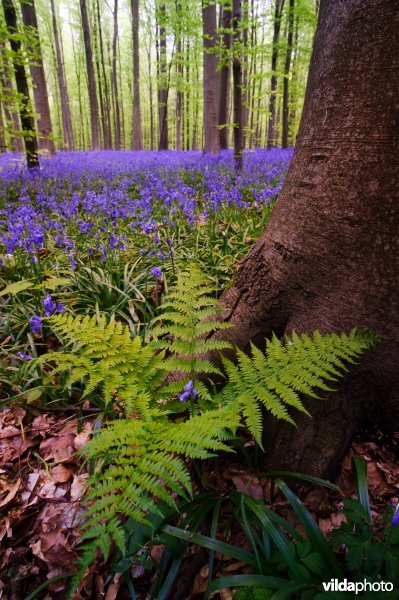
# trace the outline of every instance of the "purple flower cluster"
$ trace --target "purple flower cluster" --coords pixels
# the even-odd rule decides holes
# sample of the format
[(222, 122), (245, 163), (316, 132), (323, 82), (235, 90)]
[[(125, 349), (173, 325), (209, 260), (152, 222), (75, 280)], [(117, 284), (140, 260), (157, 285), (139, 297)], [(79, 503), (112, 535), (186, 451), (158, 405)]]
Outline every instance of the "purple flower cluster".
[(159, 227), (168, 227), (170, 232), (182, 225), (188, 229), (207, 220), (212, 214), (231, 206), (246, 210), (268, 204), (281, 188), (293, 150), (258, 150), (245, 152), (243, 170), (240, 174), (235, 173), (232, 151), (224, 151), (218, 156), (205, 155), (200, 152), (132, 152), (128, 151), (74, 152), (59, 152), (55, 158), (41, 158), (41, 171), (28, 171), (19, 156), (7, 154), (0, 157), (0, 254), (12, 255), (17, 251), (26, 254), (32, 262), (40, 261), (41, 252), (58, 248), (65, 253), (71, 268), (76, 267), (78, 257), (84, 259), (96, 257), (104, 263), (117, 252), (136, 245), (137, 239), (154, 238), (153, 245), (142, 243), (145, 256), (150, 251), (156, 259), (163, 260), (170, 250), (168, 246), (162, 247), (156, 238)]
[(190, 398), (194, 400), (198, 397), (198, 393), (194, 386), (194, 384), (193, 380), (190, 380), (184, 387), (184, 391), (180, 396), (179, 394), (179, 399), (181, 402), (185, 402)]

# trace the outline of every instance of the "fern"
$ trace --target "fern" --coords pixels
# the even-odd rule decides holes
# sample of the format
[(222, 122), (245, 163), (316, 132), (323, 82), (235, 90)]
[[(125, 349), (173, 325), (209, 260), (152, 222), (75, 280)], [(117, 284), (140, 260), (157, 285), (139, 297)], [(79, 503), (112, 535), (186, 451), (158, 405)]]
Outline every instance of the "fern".
[(49, 320), (53, 331), (66, 340), (67, 345), (73, 345), (72, 352), (53, 352), (45, 354), (32, 362), (31, 368), (44, 363), (52, 362), (56, 364), (52, 372), (51, 376), (64, 371), (69, 371), (69, 376), (65, 385), (69, 386), (82, 379), (85, 384), (84, 397), (101, 395), (104, 408), (117, 399), (127, 414), (136, 413), (142, 418), (152, 418), (157, 407), (155, 401), (158, 397), (157, 391), (165, 376), (166, 371), (163, 353), (155, 354), (149, 346), (145, 346), (139, 336), (132, 339), (128, 327), (111, 320), (109, 323), (104, 315), (100, 318), (76, 317), (64, 313), (52, 316)]
[(212, 290), (206, 278), (194, 265), (187, 270), (179, 273), (176, 286), (167, 296), (162, 306), (162, 313), (154, 321), (159, 324), (151, 330), (153, 348), (166, 350), (168, 358), (165, 368), (170, 372), (174, 372), (178, 375), (177, 380), (168, 386), (168, 392), (180, 392), (184, 384), (190, 379), (194, 381), (202, 408), (207, 407), (202, 401), (211, 402), (212, 398), (206, 386), (196, 378), (199, 374), (222, 375), (219, 369), (210, 361), (203, 358), (211, 351), (220, 351), (233, 347), (226, 340), (209, 339), (209, 334), (229, 328), (233, 326), (218, 319), (223, 309), (219, 303), (211, 296)]
[[(295, 423), (288, 410), (292, 407), (306, 413), (303, 396), (317, 397), (317, 392), (330, 390), (326, 383), (337, 380), (356, 359), (376, 341), (375, 336), (366, 332), (322, 336), (316, 331), (312, 337), (294, 334), (283, 346), (276, 337), (266, 343), (266, 354), (253, 346), (249, 357), (237, 349), (237, 365), (226, 358), (222, 359), (228, 380), (221, 392), (213, 396), (197, 377), (201, 374), (222, 374), (205, 356), (209, 352), (231, 348), (229, 343), (208, 338), (209, 334), (231, 326), (218, 320), (222, 309), (213, 299), (202, 275), (194, 268), (179, 275), (177, 286), (168, 296), (152, 333), (153, 341), (146, 345), (140, 337), (131, 338), (128, 328), (112, 320), (108, 322), (105, 317), (76, 317), (60, 314), (51, 317), (49, 321), (55, 333), (66, 341), (65, 352), (51, 352), (31, 362), (31, 369), (44, 362), (56, 364), (50, 376), (66, 370), (69, 374), (67, 386), (81, 380), (84, 385), (83, 397), (100, 398), (105, 409), (117, 399), (124, 412), (125, 418), (108, 422), (83, 450), (94, 470), (90, 477), (85, 519), (82, 525), (83, 552), (81, 556), (80, 568), (73, 581), (75, 586), (99, 548), (107, 560), (113, 543), (124, 553), (126, 543), (123, 522), (128, 517), (138, 523), (145, 523), (149, 513), (162, 514), (161, 507), (175, 506), (177, 499), (191, 495), (190, 476), (185, 459), (205, 459), (229, 448), (228, 442), (234, 437), (242, 420), (260, 447), (262, 436), (262, 407), (266, 408), (278, 418)], [(199, 407), (192, 398), (191, 416), (185, 420), (170, 417), (186, 406), (174, 399), (189, 379), (194, 380), (200, 399)], [(165, 385), (165, 376), (172, 371), (178, 371), (179, 380)]]
[(251, 358), (237, 348), (237, 365), (226, 358), (222, 358), (229, 382), (216, 398), (218, 403), (228, 406), (235, 406), (242, 416), (247, 427), (258, 444), (262, 447), (262, 406), (279, 419), (295, 424), (287, 409), (289, 406), (309, 415), (303, 404), (301, 396), (317, 397), (316, 390), (332, 391), (325, 381), (335, 381), (347, 371), (347, 363), (354, 363), (356, 359), (377, 341), (377, 337), (368, 332), (358, 332), (354, 330), (349, 334), (332, 334), (322, 335), (316, 331), (311, 338), (304, 334), (300, 336), (295, 334), (282, 345), (276, 336), (266, 342), (266, 354), (251, 344)]

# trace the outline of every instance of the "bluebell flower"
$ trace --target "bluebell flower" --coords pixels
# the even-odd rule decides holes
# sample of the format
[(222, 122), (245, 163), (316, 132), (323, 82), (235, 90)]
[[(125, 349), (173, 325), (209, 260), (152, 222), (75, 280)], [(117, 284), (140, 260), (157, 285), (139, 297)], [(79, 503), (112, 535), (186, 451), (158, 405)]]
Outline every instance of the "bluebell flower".
[(31, 327), (32, 333), (36, 334), (40, 334), (41, 330), (42, 322), (42, 317), (41, 317), (37, 315), (33, 315), (30, 319), (29, 322)]
[(54, 312), (56, 308), (56, 306), (54, 303), (50, 294), (46, 295), (43, 301), (43, 306), (45, 315), (47, 316), (51, 316)]
[(186, 402), (190, 397), (194, 400), (198, 397), (198, 393), (196, 389), (194, 388), (194, 384), (193, 380), (189, 380), (189, 381), (184, 387), (184, 392), (179, 396), (179, 400), (182, 402)]
[(150, 269), (150, 274), (159, 279), (162, 279), (163, 276), (161, 268), (157, 267), (154, 267)]
[(395, 508), (395, 509), (391, 525), (394, 526), (396, 526), (399, 522), (399, 503), (398, 503)]
[(32, 355), (28, 354), (25, 354), (20, 351), (17, 354), (17, 356), (23, 360), (27, 361), (32, 359)]

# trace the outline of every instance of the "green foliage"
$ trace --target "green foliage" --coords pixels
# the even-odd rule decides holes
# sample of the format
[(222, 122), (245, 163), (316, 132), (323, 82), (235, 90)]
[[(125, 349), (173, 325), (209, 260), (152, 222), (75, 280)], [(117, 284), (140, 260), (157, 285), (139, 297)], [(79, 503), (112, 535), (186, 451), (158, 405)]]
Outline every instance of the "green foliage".
[(376, 342), (376, 337), (368, 332), (358, 332), (354, 330), (348, 335), (344, 334), (338, 335), (334, 334), (322, 335), (316, 331), (311, 338), (305, 335), (299, 336), (295, 334), (282, 345), (276, 336), (266, 342), (266, 354), (251, 344), (251, 357), (237, 349), (237, 365), (224, 357), (223, 362), (229, 381), (216, 399), (220, 404), (238, 406), (246, 425), (257, 443), (261, 446), (262, 426), (262, 406), (276, 417), (295, 424), (285, 405), (291, 406), (299, 411), (307, 413), (300, 396), (308, 396), (317, 398), (316, 390), (332, 391), (324, 382), (335, 381), (348, 370), (346, 364), (351, 363)]
[[(265, 355), (253, 346), (251, 358), (237, 349), (237, 365), (226, 359), (222, 360), (229, 380), (222, 391), (213, 396), (199, 378), (200, 374), (221, 376), (221, 372), (208, 358), (208, 354), (232, 347), (228, 343), (209, 337), (213, 332), (223, 330), (229, 326), (220, 319), (222, 309), (214, 300), (206, 278), (194, 267), (178, 275), (177, 285), (166, 298), (151, 334), (153, 339), (147, 346), (140, 336), (132, 337), (128, 327), (105, 317), (76, 317), (63, 313), (48, 318), (53, 332), (65, 342), (63, 352), (50, 352), (30, 362), (30, 370), (44, 363), (54, 365), (50, 378), (68, 371), (67, 387), (81, 381), (84, 386), (83, 398), (90, 398), (102, 407), (107, 414), (115, 415), (115, 407), (124, 418), (108, 421), (102, 431), (95, 434), (84, 451), (92, 466), (87, 503), (86, 518), (82, 526), (83, 555), (78, 575), (74, 579), (74, 585), (99, 548), (107, 560), (113, 541), (123, 557), (127, 551), (125, 520), (151, 528), (153, 516), (163, 517), (170, 508), (177, 510), (176, 499), (191, 497), (191, 483), (187, 460), (206, 459), (221, 451), (230, 451), (229, 443), (243, 422), (260, 446), (262, 433), (261, 410), (262, 405), (278, 418), (294, 423), (285, 405), (306, 412), (300, 395), (316, 396), (316, 390), (330, 390), (323, 382), (335, 380), (347, 370), (346, 366), (375, 342), (375, 337), (365, 332), (322, 336), (317, 332), (311, 337), (295, 335), (283, 345), (275, 337), (267, 342)], [(336, 559), (310, 517), (282, 481), (279, 485), (304, 525), (308, 538), (296, 545), (282, 534), (280, 524), (264, 508), (247, 498), (239, 507), (256, 556), (256, 564), (262, 565), (256, 539), (262, 539), (260, 530), (251, 535), (252, 520), (265, 529), (278, 551), (273, 569), (286, 560), (292, 577), (302, 577), (304, 572), (315, 573), (322, 572), (329, 576), (337, 570)], [(193, 394), (188, 405), (176, 398), (189, 378), (198, 391), (198, 398)], [(171, 372), (177, 372), (178, 380), (171, 383), (164, 379)], [(267, 575), (273, 588), (272, 574), (261, 568), (260, 575)], [(184, 410), (184, 419), (177, 415)]]
[(216, 319), (224, 311), (212, 295), (213, 290), (205, 276), (195, 266), (179, 273), (176, 286), (169, 292), (162, 305), (162, 314), (153, 321), (159, 324), (150, 331), (153, 338), (152, 346), (156, 349), (167, 351), (168, 359), (165, 364), (165, 368), (170, 372), (176, 372), (179, 376), (178, 381), (168, 385), (168, 391), (181, 391), (182, 385), (190, 379), (194, 381), (200, 400), (211, 402), (212, 398), (204, 383), (197, 378), (199, 374), (222, 375), (219, 369), (209, 360), (203, 357), (211, 352), (220, 351), (233, 347), (224, 340), (209, 339), (209, 335), (217, 331), (229, 329), (232, 325)]
[(109, 323), (104, 315), (98, 320), (96, 316), (76, 317), (64, 313), (51, 316), (51, 325), (54, 332), (65, 340), (68, 345), (73, 345), (73, 352), (49, 352), (32, 362), (30, 369), (39, 364), (55, 362), (56, 366), (52, 371), (52, 375), (69, 370), (69, 376), (66, 383), (67, 387), (80, 380), (84, 380), (85, 384), (84, 398), (89, 396), (95, 400), (100, 396), (104, 410), (115, 402), (120, 404), (126, 414), (137, 412), (140, 418), (147, 419), (154, 416), (153, 400), (157, 397), (157, 390), (165, 375), (165, 365), (162, 353), (154, 354), (151, 348), (143, 345), (142, 338), (138, 336), (132, 339), (128, 328), (112, 319)]
[[(393, 510), (390, 506), (385, 517), (386, 525), (383, 535), (373, 529), (369, 504), (366, 474), (366, 462), (356, 457), (353, 461), (353, 469), (359, 496), (355, 499), (344, 499), (346, 521), (327, 540), (316, 522), (305, 507), (283, 480), (277, 478), (276, 482), (300, 525), (300, 530), (260, 501), (256, 501), (241, 493), (233, 492), (223, 499), (230, 507), (234, 523), (240, 525), (251, 548), (250, 553), (215, 539), (194, 534), (190, 536), (191, 542), (206, 548), (213, 549), (247, 564), (254, 570), (254, 575), (233, 575), (214, 580), (208, 587), (208, 594), (227, 587), (238, 589), (234, 597), (242, 600), (257, 597), (274, 600), (282, 598), (318, 599), (335, 597), (332, 592), (325, 592), (322, 583), (332, 579), (364, 582), (390, 581), (394, 586), (394, 590), (385, 596), (392, 598), (399, 598), (399, 579), (397, 569), (399, 557), (399, 527), (393, 519)], [(186, 532), (179, 528), (164, 527), (171, 535), (183, 540)], [(331, 488), (332, 484), (314, 478), (314, 482)], [(358, 593), (359, 598), (373, 598), (375, 593), (366, 594)], [(338, 560), (337, 550), (345, 546), (345, 553), (338, 553), (343, 560)], [(339, 597), (346, 598), (352, 597), (341, 592)], [(223, 510), (228, 513), (228, 505)], [(292, 472), (285, 475), (291, 478)], [(185, 507), (186, 513), (191, 509)]]

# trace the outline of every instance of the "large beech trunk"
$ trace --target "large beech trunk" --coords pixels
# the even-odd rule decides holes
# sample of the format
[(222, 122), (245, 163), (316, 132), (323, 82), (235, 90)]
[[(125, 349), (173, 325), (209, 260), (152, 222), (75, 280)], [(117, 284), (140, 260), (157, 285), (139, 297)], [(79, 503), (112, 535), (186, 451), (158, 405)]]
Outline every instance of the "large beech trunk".
[(295, 152), (285, 184), (266, 230), (246, 258), (233, 283), (222, 298), (226, 310), (225, 317), (237, 325), (229, 333), (230, 339), (242, 348), (247, 348), (250, 340), (264, 347), (264, 338), (274, 331), (280, 336), (293, 332), (333, 332), (348, 331), (355, 327), (369, 329), (384, 337), (331, 397), (307, 403), (313, 419), (297, 414), (298, 430), (280, 423), (266, 423), (267, 466), (295, 469), (321, 475), (332, 474), (357, 425), (365, 418), (392, 428), (399, 423), (399, 219), (398, 200), (399, 127), (398, 110), (399, 86), (399, 3), (376, 0), (322, 0), (302, 119)]
[(219, 120), (218, 84), (217, 69), (217, 56), (215, 52), (216, 38), (216, 4), (210, 0), (202, 0), (203, 38), (203, 89), (204, 99), (203, 103), (204, 127), (204, 152), (216, 154), (220, 151), (220, 144), (218, 124)]

